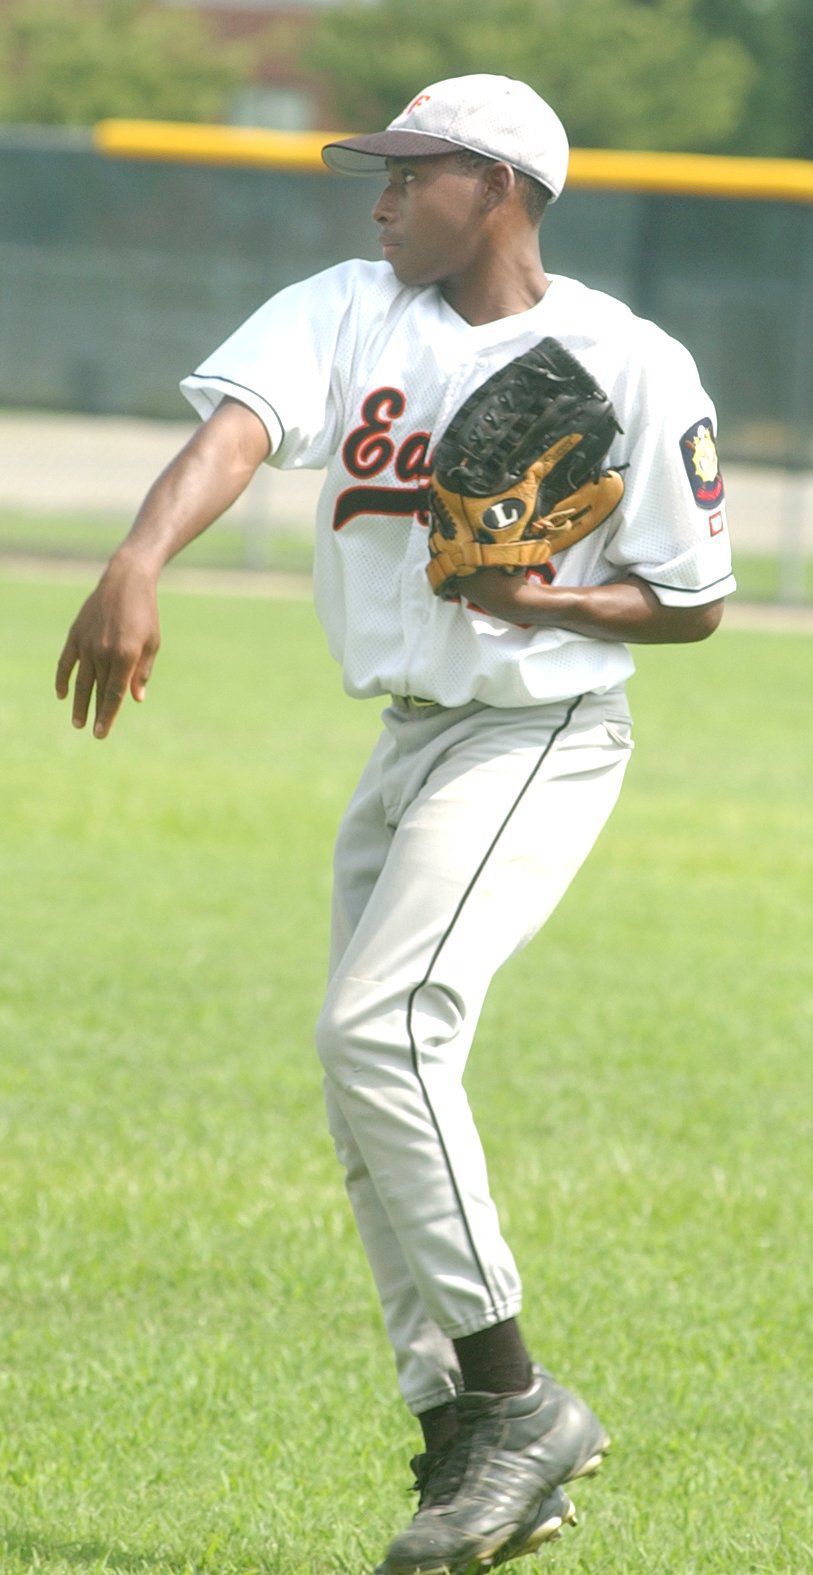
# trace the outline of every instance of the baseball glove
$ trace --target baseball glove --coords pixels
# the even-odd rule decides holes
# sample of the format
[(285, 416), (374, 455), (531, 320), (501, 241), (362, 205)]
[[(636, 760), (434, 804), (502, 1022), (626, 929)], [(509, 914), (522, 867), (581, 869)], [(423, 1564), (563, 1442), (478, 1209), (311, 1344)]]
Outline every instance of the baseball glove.
[(506, 365), (472, 393), (452, 419), (436, 447), (429, 491), (430, 523), (428, 576), (434, 593), (448, 599), (458, 594), (457, 581), (484, 568), (499, 567), (509, 573), (520, 573), (579, 541), (607, 518), (623, 496), (624, 483), (617, 470), (601, 470), (601, 463), (620, 428), (610, 401), (582, 365), (557, 340), (548, 337)]

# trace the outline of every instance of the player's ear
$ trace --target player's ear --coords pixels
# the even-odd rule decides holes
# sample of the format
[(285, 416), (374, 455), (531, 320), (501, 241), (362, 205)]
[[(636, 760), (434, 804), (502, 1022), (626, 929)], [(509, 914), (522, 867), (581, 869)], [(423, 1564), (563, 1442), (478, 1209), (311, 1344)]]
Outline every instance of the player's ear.
[(513, 168), (505, 161), (491, 161), (484, 167), (483, 178), (483, 202), (486, 212), (500, 205), (511, 195), (516, 186), (516, 178)]

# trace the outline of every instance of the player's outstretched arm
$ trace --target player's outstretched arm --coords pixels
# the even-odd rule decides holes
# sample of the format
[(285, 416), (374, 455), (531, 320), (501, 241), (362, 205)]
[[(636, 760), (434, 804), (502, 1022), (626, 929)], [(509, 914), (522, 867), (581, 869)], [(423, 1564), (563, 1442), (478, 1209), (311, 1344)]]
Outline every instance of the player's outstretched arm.
[(234, 400), (225, 400), (170, 463), (150, 489), (132, 527), (72, 625), (57, 666), (56, 693), (62, 700), (68, 695), (71, 677), (76, 668), (72, 717), (75, 727), (84, 727), (95, 688), (94, 737), (106, 738), (128, 689), (136, 701), (142, 702), (160, 641), (157, 595), (158, 580), (165, 563), (208, 527), (238, 498), (268, 453), (269, 441), (265, 427), (253, 411)]
[(688, 609), (663, 605), (646, 582), (632, 575), (619, 582), (593, 587), (546, 586), (496, 569), (486, 569), (461, 581), (462, 594), (490, 614), (526, 626), (562, 628), (594, 638), (635, 643), (691, 643), (708, 637), (717, 628), (723, 613), (723, 600)]

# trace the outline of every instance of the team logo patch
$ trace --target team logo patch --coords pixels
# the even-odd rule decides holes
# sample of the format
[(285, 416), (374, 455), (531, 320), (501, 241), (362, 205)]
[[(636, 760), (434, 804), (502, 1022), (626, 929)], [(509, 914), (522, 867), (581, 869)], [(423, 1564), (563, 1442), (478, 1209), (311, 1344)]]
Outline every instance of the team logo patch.
[(723, 510), (719, 510), (709, 515), (709, 529), (710, 535), (714, 536), (721, 533), (725, 527), (725, 515)]
[(691, 427), (680, 439), (680, 449), (689, 482), (696, 501), (701, 508), (712, 511), (720, 503), (724, 495), (723, 480), (720, 473), (719, 462), (711, 418), (704, 418)]
[(490, 531), (497, 531), (505, 529), (518, 523), (525, 513), (525, 505), (520, 498), (503, 498), (496, 504), (486, 510), (482, 517), (482, 525)]

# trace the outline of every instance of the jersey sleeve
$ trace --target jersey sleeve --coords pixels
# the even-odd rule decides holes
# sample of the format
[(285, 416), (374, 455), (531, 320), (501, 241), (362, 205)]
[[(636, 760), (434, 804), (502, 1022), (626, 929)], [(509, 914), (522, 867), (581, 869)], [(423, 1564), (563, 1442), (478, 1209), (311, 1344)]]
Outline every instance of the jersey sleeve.
[(352, 265), (344, 264), (282, 290), (263, 305), (181, 382), (181, 391), (204, 420), (210, 416), (225, 396), (233, 397), (254, 410), (266, 427), (271, 444), (270, 462), (282, 468), (321, 468), (327, 461), (342, 423), (344, 374), (352, 357), (352, 326), (356, 293)]
[(667, 340), (668, 352), (660, 348), (656, 372), (643, 370), (628, 421), (623, 421), (629, 442), (624, 498), (616, 530), (604, 550), (611, 565), (646, 580), (665, 606), (701, 605), (727, 595), (735, 589), (723, 483), (718, 460), (715, 407), (703, 389), (692, 356), (674, 341)]

